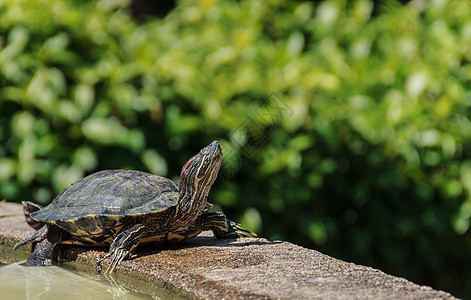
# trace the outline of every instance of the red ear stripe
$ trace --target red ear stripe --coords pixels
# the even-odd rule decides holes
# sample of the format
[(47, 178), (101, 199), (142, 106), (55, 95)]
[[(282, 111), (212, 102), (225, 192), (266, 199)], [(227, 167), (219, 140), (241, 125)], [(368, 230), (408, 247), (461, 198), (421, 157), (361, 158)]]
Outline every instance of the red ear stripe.
[(188, 166), (198, 155), (199, 154), (195, 155), (187, 161), (183, 168), (182, 169), (180, 176), (182, 176), (184, 171), (185, 171)]

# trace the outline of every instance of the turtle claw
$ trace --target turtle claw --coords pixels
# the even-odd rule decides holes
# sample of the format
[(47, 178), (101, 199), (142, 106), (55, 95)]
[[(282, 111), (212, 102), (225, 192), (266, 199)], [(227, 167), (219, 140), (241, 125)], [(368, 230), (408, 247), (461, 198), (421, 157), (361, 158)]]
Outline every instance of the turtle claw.
[(244, 228), (239, 224), (231, 220), (227, 219), (223, 212), (212, 212), (210, 213), (206, 213), (200, 216), (199, 221), (198, 219), (199, 226), (198, 228), (202, 230), (212, 230), (216, 238), (221, 239), (230, 239), (240, 237), (257, 237), (257, 235), (251, 231)]
[(111, 258), (111, 260), (107, 268), (104, 273), (105, 275), (107, 274), (111, 274), (115, 268), (119, 263), (125, 259), (129, 258), (131, 256), (130, 252), (126, 250), (121, 248), (114, 249), (114, 251), (111, 251), (106, 254), (104, 258), (112, 257)]
[(130, 258), (140, 239), (144, 232), (145, 228), (142, 224), (135, 224), (135, 225), (127, 229), (122, 232), (114, 239), (109, 251), (105, 256), (106, 258), (111, 256), (111, 261), (104, 273), (104, 274), (113, 272), (114, 269), (122, 260)]
[(231, 235), (235, 235), (237, 237), (257, 237), (257, 235), (253, 232), (242, 227), (241, 225), (230, 220), (228, 220), (229, 230)]

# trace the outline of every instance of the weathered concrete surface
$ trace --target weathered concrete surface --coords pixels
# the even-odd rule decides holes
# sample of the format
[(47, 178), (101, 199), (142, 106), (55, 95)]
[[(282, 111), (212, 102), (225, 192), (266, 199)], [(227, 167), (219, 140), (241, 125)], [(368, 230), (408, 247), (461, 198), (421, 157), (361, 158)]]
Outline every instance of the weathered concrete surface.
[[(133, 259), (121, 263), (116, 269), (111, 279), (123, 286), (158, 297), (173, 297), (175, 292), (185, 298), (219, 299), (274, 299), (278, 298), (301, 299), (398, 299), (454, 299), (451, 294), (415, 284), (404, 279), (388, 275), (379, 270), (338, 260), (313, 250), (308, 249), (286, 242), (270, 242), (265, 239), (241, 238), (234, 240), (216, 240), (209, 232), (182, 244), (164, 247), (152, 246), (141, 247)], [(23, 251), (12, 252), (11, 248), (17, 241), (34, 232), (25, 224), (20, 205), (0, 202), (0, 260), (4, 262), (12, 262), (26, 259), (31, 248), (25, 247)], [(106, 250), (93, 250), (65, 245), (60, 254), (63, 263), (76, 268), (88, 277), (99, 277), (99, 267), (106, 268), (108, 259), (101, 263)], [(167, 292), (161, 291), (164, 286)]]

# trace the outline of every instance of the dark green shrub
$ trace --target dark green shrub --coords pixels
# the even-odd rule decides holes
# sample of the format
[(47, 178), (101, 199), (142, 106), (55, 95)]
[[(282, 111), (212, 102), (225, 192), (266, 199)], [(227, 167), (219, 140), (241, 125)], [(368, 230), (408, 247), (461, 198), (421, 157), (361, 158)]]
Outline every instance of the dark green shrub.
[(471, 6), (468, 1), (412, 1), (407, 5), (374, 6), (370, 1), (325, 1), (321, 3), (269, 1), (182, 1), (166, 18), (138, 23), (132, 19), (125, 8), (114, 6), (113, 1), (37, 1), (33, 4), (10, 0), (0, 3), (0, 196), (10, 201), (32, 200), (46, 205), (59, 190), (86, 174), (105, 168), (135, 168), (178, 179), (179, 170), (188, 157), (215, 138), (224, 146), (224, 167), (210, 199), (248, 227), (271, 239), (286, 239), (350, 261), (373, 266), (417, 282), (454, 292), (457, 296), (470, 296), (471, 266), (470, 258), (471, 174), (471, 123), (469, 119), (471, 61)]

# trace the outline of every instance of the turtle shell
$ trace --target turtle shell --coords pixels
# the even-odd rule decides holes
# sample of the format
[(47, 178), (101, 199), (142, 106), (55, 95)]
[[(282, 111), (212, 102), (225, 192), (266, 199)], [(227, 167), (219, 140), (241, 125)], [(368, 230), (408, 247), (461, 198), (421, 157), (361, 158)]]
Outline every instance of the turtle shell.
[[(179, 192), (178, 186), (169, 179), (144, 172), (128, 170), (107, 170), (92, 174), (76, 182), (62, 192), (46, 207), (31, 214), (32, 218), (38, 221), (57, 225), (75, 237), (76, 243), (91, 244), (109, 244), (125, 224), (134, 223), (138, 218), (150, 214), (161, 214), (165, 215), (168, 208), (176, 206)], [(166, 219), (163, 215), (161, 219)]]

